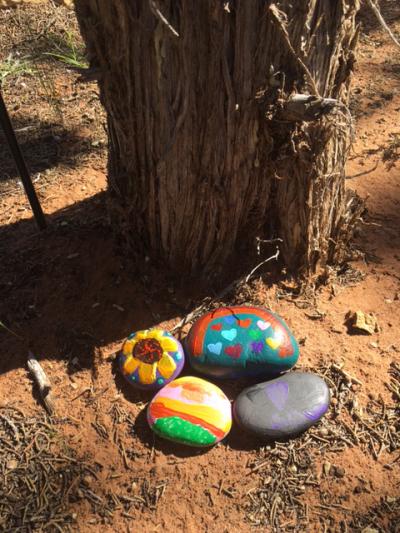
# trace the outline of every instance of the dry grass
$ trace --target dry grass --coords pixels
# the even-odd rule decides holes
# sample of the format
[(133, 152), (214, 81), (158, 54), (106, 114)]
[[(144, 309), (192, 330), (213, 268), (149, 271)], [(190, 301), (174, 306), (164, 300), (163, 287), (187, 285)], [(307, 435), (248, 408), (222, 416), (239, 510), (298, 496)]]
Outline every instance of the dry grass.
[(385, 163), (389, 169), (393, 168), (396, 164), (400, 157), (400, 133), (393, 133), (390, 138), (388, 146), (384, 147), (382, 158)]

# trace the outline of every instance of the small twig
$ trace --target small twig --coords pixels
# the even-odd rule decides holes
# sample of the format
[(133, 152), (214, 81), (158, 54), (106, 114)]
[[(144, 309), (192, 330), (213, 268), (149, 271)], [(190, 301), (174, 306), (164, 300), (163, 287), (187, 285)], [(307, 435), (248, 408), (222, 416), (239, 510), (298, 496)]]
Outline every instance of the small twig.
[(278, 113), (278, 116), (280, 120), (291, 122), (301, 122), (314, 121), (328, 114), (341, 105), (341, 102), (332, 98), (326, 98), (316, 97), (315, 95), (297, 94), (292, 94), (287, 101), (281, 100), (281, 108)]
[(272, 256), (261, 262), (255, 267), (253, 269), (246, 277), (245, 279), (245, 283), (249, 283), (248, 282), (250, 279), (259, 268), (268, 262), (274, 259), (278, 259), (280, 252), (279, 248), (278, 247), (276, 253)]
[(23, 337), (22, 337), (7, 327), (4, 323), (0, 321), (0, 327), (4, 328), (7, 331), (16, 337), (22, 340), (23, 340)]
[(54, 411), (54, 403), (53, 398), (51, 392), (51, 384), (48, 378), (43, 369), (37, 360), (30, 351), (28, 354), (27, 366), (37, 385), (38, 386), (41, 397), (46, 409), (51, 416)]
[(353, 376), (352, 376), (342, 369), (342, 367), (334, 363), (331, 366), (345, 378), (351, 382), (353, 382), (359, 385), (363, 385), (362, 381), (361, 381)]
[(289, 34), (287, 30), (281, 17), (281, 13), (276, 5), (272, 4), (269, 8), (270, 12), (271, 13), (279, 31), (281, 34), (293, 58), (302, 70), (307, 78), (310, 85), (315, 95), (319, 97), (320, 95), (315, 81), (309, 69), (298, 55), (295, 50), (290, 40)]
[(371, 169), (364, 171), (358, 173), (350, 176), (346, 176), (346, 179), (352, 179), (365, 175), (369, 174), (376, 170), (377, 166), (378, 168), (379, 161), (376, 162), (376, 163)]
[(149, 0), (150, 7), (152, 12), (160, 19), (163, 24), (165, 24), (175, 37), (179, 37), (179, 34), (173, 27), (166, 18), (161, 12), (157, 6), (155, 1), (153, 0)]
[(277, 247), (277, 252), (272, 256), (264, 260), (255, 267), (253, 269), (246, 277), (239, 278), (230, 284), (226, 287), (212, 299), (205, 303), (203, 303), (188, 314), (171, 330), (171, 334), (173, 334), (180, 330), (188, 323), (194, 321), (197, 317), (201, 315), (205, 309), (210, 307), (213, 303), (221, 299), (231, 292), (239, 287), (244, 283), (247, 283), (254, 274), (261, 266), (274, 259), (278, 259), (280, 251)]
[(383, 29), (385, 30), (396, 45), (400, 48), (400, 43), (398, 39), (397, 39), (387, 24), (382, 15), (379, 8), (376, 4), (374, 0), (367, 0), (367, 2), (370, 7), (376, 16)]

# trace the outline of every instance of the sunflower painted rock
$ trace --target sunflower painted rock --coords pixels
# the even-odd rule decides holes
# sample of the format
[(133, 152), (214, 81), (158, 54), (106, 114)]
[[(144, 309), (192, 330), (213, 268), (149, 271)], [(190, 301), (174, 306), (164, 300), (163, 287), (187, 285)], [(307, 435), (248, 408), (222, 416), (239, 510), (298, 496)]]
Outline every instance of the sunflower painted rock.
[(127, 380), (133, 385), (142, 389), (159, 389), (177, 377), (180, 373), (184, 364), (184, 353), (181, 344), (172, 335), (165, 331), (160, 329), (151, 329), (139, 331), (130, 335), (123, 344), (119, 359), (121, 371)]
[(283, 320), (269, 310), (253, 307), (244, 307), (234, 306), (215, 310), (204, 315), (194, 323), (185, 340), (185, 351), (191, 365), (195, 370), (208, 376), (216, 378), (232, 378), (265, 376), (270, 377), (276, 376), (294, 366), (299, 356), (299, 347), (293, 335)]
[(232, 424), (231, 405), (224, 393), (216, 386), (202, 379), (195, 377), (182, 377), (170, 383), (157, 393), (149, 405), (147, 413), (148, 422), (153, 431), (158, 435), (169, 440), (191, 446), (200, 447), (212, 446), (224, 438), (229, 432)]
[(273, 380), (255, 385), (244, 390), (236, 399), (233, 409), (235, 420), (241, 428), (261, 437), (267, 439), (288, 438), (299, 434), (318, 422), (328, 409), (330, 401), (330, 393), (329, 388), (323, 379), (317, 375), (309, 373), (292, 372)]

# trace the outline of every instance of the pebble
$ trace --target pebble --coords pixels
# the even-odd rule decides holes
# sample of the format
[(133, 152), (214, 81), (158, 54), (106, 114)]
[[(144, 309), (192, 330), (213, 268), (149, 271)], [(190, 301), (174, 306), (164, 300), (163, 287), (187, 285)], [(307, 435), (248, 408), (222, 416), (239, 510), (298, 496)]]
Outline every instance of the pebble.
[(213, 378), (274, 377), (294, 366), (299, 356), (299, 349), (298, 344), (293, 335), (282, 319), (268, 310), (254, 307), (238, 306), (220, 308), (204, 315), (195, 322), (189, 332), (184, 344), (186, 353), (192, 367), (197, 371)]
[(222, 440), (229, 432), (232, 424), (231, 405), (224, 393), (215, 385), (197, 377), (184, 377), (171, 382), (158, 392), (150, 403), (147, 412), (148, 423), (153, 431), (159, 436), (175, 442), (198, 447), (204, 447), (211, 446)]
[(147, 330), (139, 331), (128, 336), (123, 345), (119, 357), (120, 368), (124, 376), (130, 384), (138, 388), (156, 390), (161, 388), (179, 376), (184, 365), (184, 354), (183, 349), (179, 341), (166, 331), (156, 328)]
[(345, 475), (345, 469), (343, 467), (339, 467), (335, 466), (334, 472), (335, 472), (336, 477), (341, 478), (343, 478)]
[(85, 475), (82, 480), (82, 481), (85, 485), (90, 487), (93, 483), (94, 479), (89, 475)]
[(332, 466), (331, 463), (327, 462), (326, 461), (323, 465), (323, 471), (326, 477), (327, 476), (328, 476), (330, 472)]
[(240, 427), (263, 438), (272, 439), (286, 438), (299, 434), (318, 422), (329, 408), (330, 393), (329, 388), (323, 379), (315, 374), (307, 373), (297, 373), (293, 372), (270, 381), (258, 384), (245, 389), (234, 402), (233, 411), (236, 421)]

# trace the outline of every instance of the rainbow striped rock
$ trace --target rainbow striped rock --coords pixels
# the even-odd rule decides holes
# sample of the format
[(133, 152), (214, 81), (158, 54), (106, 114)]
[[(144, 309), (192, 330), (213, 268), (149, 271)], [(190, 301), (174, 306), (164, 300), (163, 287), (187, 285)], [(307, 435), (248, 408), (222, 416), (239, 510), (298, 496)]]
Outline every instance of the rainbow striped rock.
[(268, 310), (254, 307), (233, 306), (218, 309), (204, 315), (194, 323), (184, 343), (185, 351), (191, 365), (196, 371), (215, 378), (259, 377), (260, 376), (273, 377), (293, 367), (299, 358), (299, 347), (288, 327), (282, 319)]
[(160, 329), (150, 329), (136, 332), (130, 335), (123, 344), (119, 359), (121, 371), (128, 382), (138, 388), (145, 389), (159, 389), (177, 377), (180, 373), (184, 365), (184, 353), (181, 344), (169, 333)]
[(191, 446), (202, 447), (212, 446), (223, 439), (229, 433), (232, 423), (231, 404), (223, 392), (216, 386), (202, 379), (195, 377), (182, 377), (170, 383), (157, 393), (149, 405), (147, 413), (148, 422), (153, 431), (158, 435), (169, 440)]

